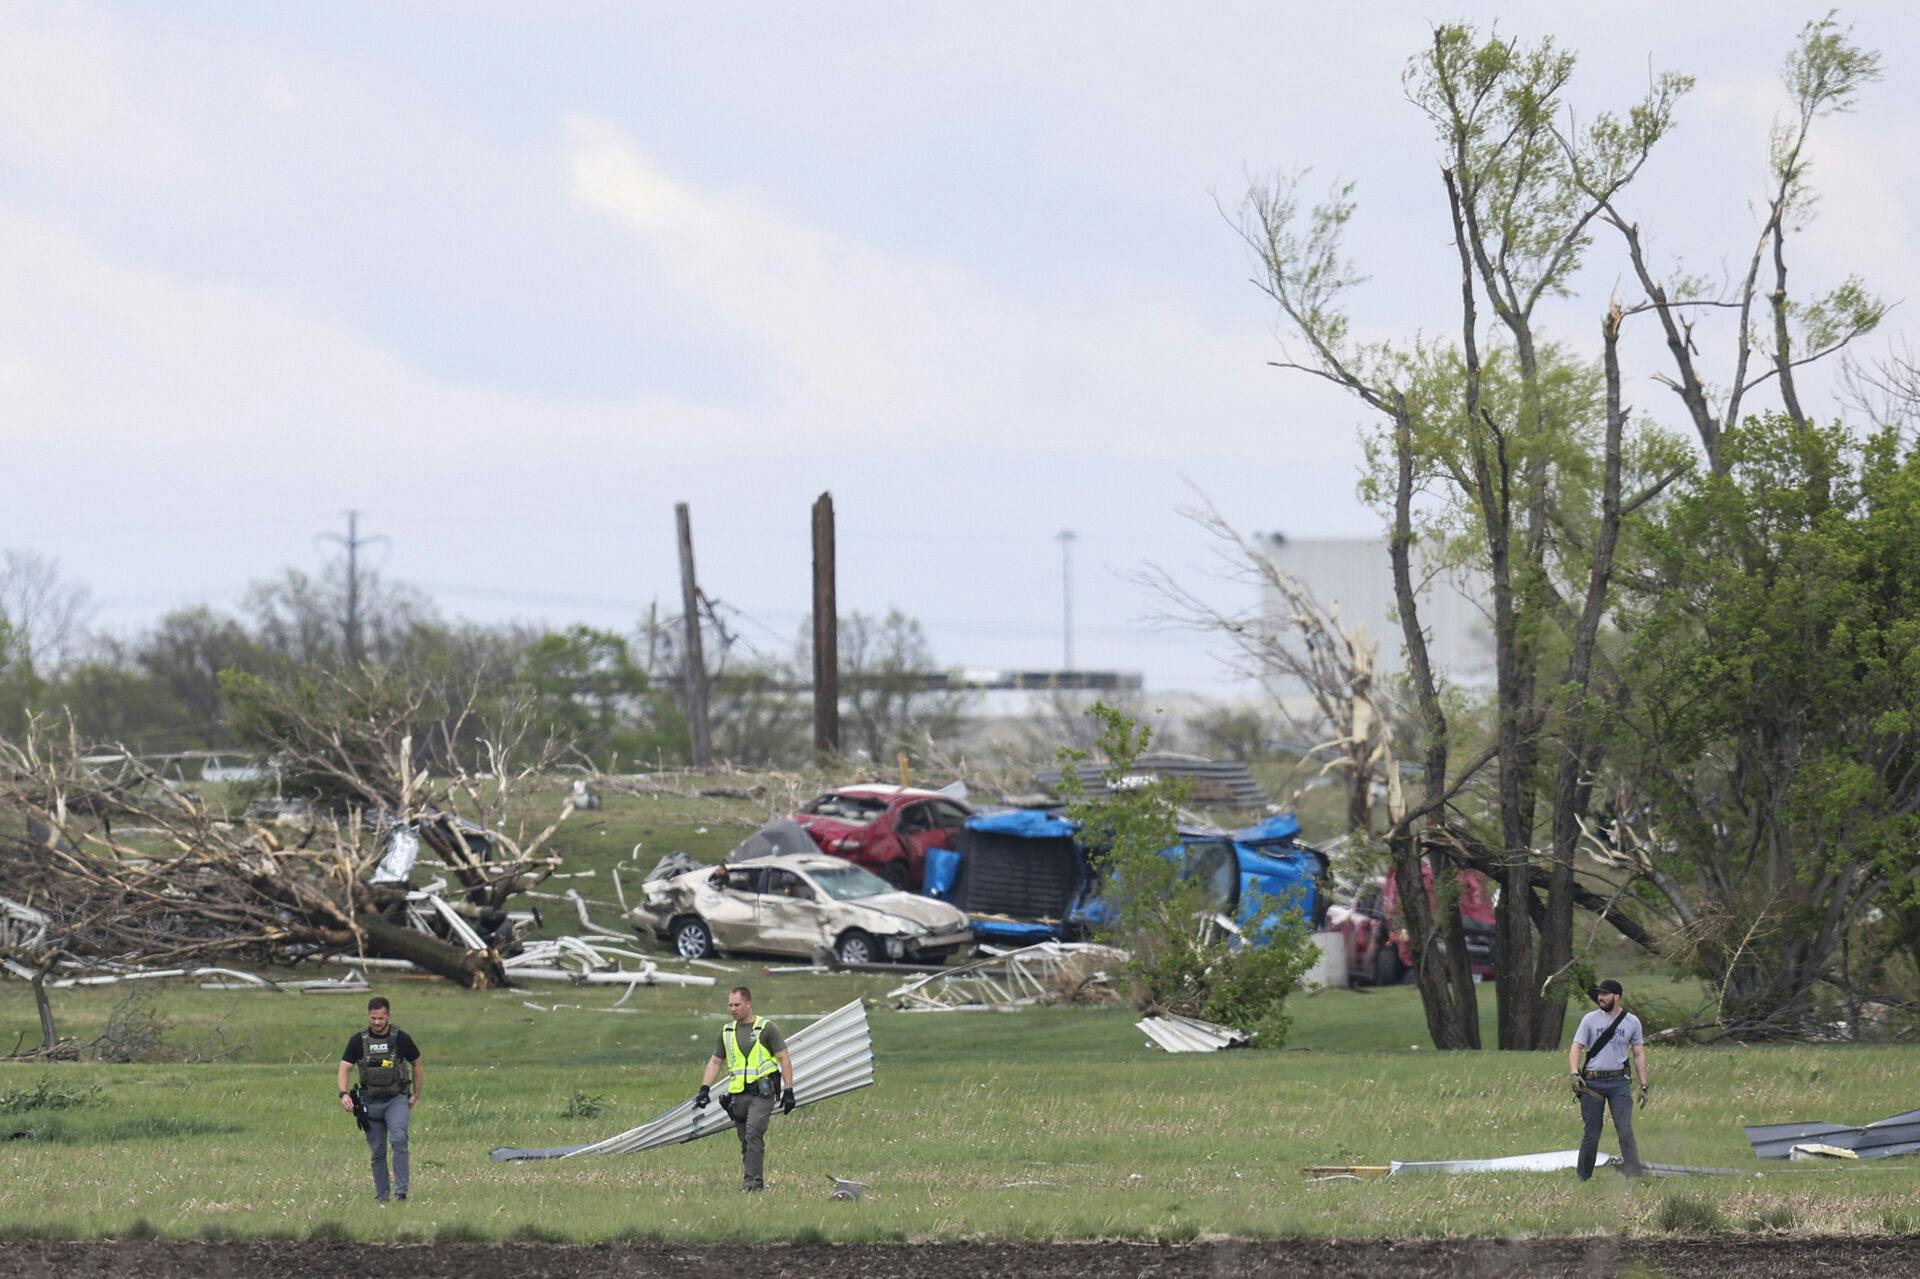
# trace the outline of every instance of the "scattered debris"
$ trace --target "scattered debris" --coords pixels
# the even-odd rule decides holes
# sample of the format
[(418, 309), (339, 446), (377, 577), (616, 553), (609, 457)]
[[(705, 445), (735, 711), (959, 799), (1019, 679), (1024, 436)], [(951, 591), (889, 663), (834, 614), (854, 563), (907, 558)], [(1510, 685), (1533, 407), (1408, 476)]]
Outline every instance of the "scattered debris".
[[(509, 981), (557, 981), (583, 985), (624, 985), (630, 988), (639, 985), (713, 986), (717, 979), (699, 974), (664, 972), (654, 960), (642, 954), (573, 936), (533, 942), (502, 964)], [(622, 957), (640, 962), (639, 970), (622, 970), (616, 961)]]
[(1035, 1005), (1073, 1002), (1086, 997), (1091, 990), (1109, 986), (1108, 968), (1126, 961), (1126, 952), (1105, 945), (1047, 941), (930, 974), (906, 983), (888, 994), (894, 1008), (906, 1011), (953, 1011), (1004, 1010)]
[(1250, 1046), (1253, 1035), (1228, 1027), (1185, 1016), (1173, 1015), (1142, 1019), (1135, 1026), (1145, 1033), (1159, 1049), (1170, 1053), (1211, 1052), (1227, 1048)]
[(1746, 1126), (1745, 1133), (1756, 1157), (1773, 1159), (1792, 1158), (1796, 1146), (1815, 1142), (1850, 1152), (1861, 1159), (1874, 1159), (1920, 1152), (1920, 1110), (1911, 1110), (1859, 1127), (1820, 1122), (1812, 1122)]
[(1858, 1160), (1861, 1156), (1855, 1151), (1823, 1143), (1809, 1142), (1793, 1145), (1788, 1157), (1792, 1161), (1812, 1161), (1826, 1159)]
[(829, 1179), (834, 1185), (829, 1197), (832, 1201), (859, 1201), (867, 1184), (846, 1179), (829, 1174)]
[[(802, 1107), (873, 1084), (873, 1059), (870, 1029), (863, 1004), (856, 1000), (786, 1038), (797, 1078), (796, 1103)], [(717, 1103), (696, 1111), (691, 1098), (645, 1124), (594, 1144), (545, 1148), (499, 1147), (490, 1152), (495, 1162), (564, 1158), (592, 1154), (628, 1154), (704, 1138), (733, 1126)]]

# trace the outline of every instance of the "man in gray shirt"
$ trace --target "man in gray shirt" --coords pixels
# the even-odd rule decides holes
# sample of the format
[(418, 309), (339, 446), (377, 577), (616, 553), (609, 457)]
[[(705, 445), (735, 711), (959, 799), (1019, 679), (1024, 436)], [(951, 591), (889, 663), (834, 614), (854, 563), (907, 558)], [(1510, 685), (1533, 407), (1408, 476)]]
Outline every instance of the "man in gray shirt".
[(1573, 1091), (1580, 1104), (1584, 1125), (1577, 1166), (1580, 1181), (1591, 1178), (1606, 1110), (1611, 1110), (1625, 1172), (1631, 1177), (1643, 1174), (1632, 1127), (1633, 1099), (1627, 1063), (1630, 1052), (1639, 1083), (1639, 1101), (1644, 1107), (1650, 1086), (1642, 1026), (1638, 1017), (1620, 1008), (1624, 992), (1620, 982), (1608, 978), (1590, 992), (1599, 1007), (1583, 1017), (1570, 1045), (1569, 1060)]

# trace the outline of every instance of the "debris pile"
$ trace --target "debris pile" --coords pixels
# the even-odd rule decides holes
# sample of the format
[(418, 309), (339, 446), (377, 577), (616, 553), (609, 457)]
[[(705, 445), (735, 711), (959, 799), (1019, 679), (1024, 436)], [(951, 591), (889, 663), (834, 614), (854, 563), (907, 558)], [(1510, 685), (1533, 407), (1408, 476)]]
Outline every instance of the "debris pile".
[(1099, 990), (1104, 998), (1111, 998), (1109, 971), (1125, 961), (1126, 952), (1104, 945), (1047, 941), (918, 977), (889, 992), (891, 1006), (902, 1011), (999, 1011), (1037, 1005), (1087, 1001)]

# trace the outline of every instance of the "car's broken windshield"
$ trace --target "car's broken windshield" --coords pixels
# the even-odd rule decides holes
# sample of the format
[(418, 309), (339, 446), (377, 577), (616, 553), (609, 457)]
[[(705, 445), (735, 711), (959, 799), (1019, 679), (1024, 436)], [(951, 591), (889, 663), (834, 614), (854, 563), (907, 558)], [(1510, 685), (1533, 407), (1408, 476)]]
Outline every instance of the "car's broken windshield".
[(813, 801), (804, 811), (813, 815), (824, 816), (854, 824), (864, 825), (873, 822), (886, 811), (887, 803), (882, 799), (834, 794), (827, 794)]
[(842, 901), (855, 900), (895, 891), (892, 885), (863, 869), (850, 864), (843, 867), (809, 870), (810, 876), (821, 889), (832, 898)]

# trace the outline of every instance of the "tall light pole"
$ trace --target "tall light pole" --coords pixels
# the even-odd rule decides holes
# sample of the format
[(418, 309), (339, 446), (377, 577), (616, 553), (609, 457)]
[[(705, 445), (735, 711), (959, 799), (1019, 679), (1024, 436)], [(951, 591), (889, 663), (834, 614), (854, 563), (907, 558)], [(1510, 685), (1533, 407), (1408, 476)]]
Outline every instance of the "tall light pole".
[(1076, 534), (1070, 530), (1062, 530), (1056, 536), (1062, 547), (1063, 636), (1064, 657), (1063, 670), (1072, 670), (1074, 666), (1071, 582), (1071, 545), (1076, 539)]

